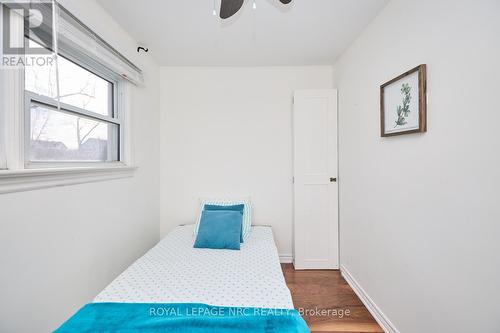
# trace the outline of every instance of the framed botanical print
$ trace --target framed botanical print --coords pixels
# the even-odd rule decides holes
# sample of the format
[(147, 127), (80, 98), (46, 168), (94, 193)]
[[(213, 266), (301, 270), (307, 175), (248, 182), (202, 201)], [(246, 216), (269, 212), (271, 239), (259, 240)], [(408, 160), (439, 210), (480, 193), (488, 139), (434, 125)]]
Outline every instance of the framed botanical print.
[(385, 137), (413, 133), (426, 132), (426, 65), (422, 64), (385, 83), (380, 87), (381, 125), (381, 136)]

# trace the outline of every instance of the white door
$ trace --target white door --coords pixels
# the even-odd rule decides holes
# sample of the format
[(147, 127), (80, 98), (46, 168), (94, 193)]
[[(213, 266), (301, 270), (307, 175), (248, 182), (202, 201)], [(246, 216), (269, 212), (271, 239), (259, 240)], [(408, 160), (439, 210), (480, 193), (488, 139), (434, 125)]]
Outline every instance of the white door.
[(296, 269), (339, 269), (338, 248), (338, 197), (337, 174), (337, 90), (328, 90), (296, 90), (294, 97), (293, 133), (294, 139), (294, 265)]

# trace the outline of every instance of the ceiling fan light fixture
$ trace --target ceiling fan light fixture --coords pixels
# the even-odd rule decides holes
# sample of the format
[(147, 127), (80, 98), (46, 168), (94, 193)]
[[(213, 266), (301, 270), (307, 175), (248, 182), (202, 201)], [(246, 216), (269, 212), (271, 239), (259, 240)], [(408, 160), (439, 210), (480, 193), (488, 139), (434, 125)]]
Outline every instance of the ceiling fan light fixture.
[[(220, 18), (225, 19), (229, 18), (235, 14), (240, 10), (243, 5), (245, 0), (221, 0), (220, 14)], [(278, 0), (282, 3), (285, 4), (289, 4), (292, 0)], [(252, 8), (255, 10), (257, 6), (256, 5), (256, 0), (253, 0)]]

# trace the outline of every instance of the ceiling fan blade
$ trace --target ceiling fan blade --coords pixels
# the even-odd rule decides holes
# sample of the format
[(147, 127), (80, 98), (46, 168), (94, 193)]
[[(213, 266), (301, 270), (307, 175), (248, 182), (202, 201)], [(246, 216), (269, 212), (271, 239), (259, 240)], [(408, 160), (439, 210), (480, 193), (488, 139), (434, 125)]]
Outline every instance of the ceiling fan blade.
[(278, 0), (282, 3), (285, 4), (289, 4), (292, 0)]
[(220, 16), (222, 19), (226, 19), (234, 15), (243, 6), (244, 0), (221, 0)]

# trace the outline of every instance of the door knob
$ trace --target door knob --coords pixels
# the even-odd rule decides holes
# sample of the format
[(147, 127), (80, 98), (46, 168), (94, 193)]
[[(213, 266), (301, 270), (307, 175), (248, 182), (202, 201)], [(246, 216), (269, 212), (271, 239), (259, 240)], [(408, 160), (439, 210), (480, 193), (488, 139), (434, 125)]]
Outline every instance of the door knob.
[(331, 177), (330, 178), (330, 182), (336, 182), (337, 180), (337, 178)]

